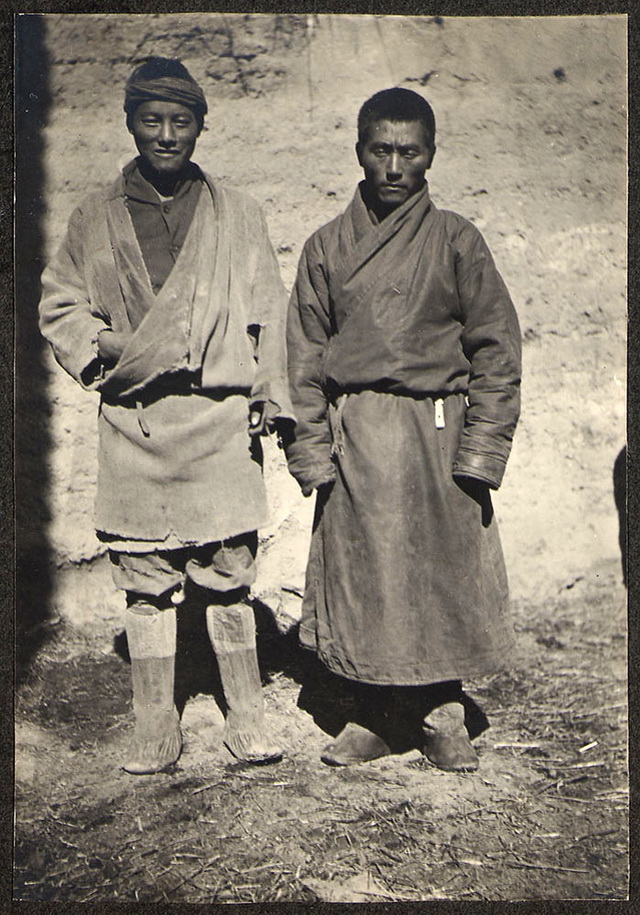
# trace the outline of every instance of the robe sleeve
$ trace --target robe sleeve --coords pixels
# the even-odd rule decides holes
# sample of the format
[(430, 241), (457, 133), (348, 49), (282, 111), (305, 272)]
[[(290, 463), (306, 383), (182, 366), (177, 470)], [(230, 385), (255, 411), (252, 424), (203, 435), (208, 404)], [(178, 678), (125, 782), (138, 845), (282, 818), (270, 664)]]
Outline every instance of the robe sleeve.
[(470, 363), (468, 401), (463, 432), (453, 467), (454, 476), (470, 477), (484, 482), (496, 490), (502, 481), (520, 411), (521, 337), (517, 315), (504, 282), (497, 269), (484, 239), (473, 225), (465, 221), (456, 240), (456, 272), (463, 324), (462, 341), (464, 353)]
[(257, 368), (251, 394), (251, 403), (261, 402), (269, 405), (268, 413), (270, 422), (281, 420), (293, 422), (294, 418), (289, 394), (287, 374), (285, 329), (286, 315), (286, 295), (280, 275), (277, 261), (269, 238), (267, 225), (262, 211), (258, 209), (252, 231), (255, 235), (256, 255), (251, 287), (251, 319), (255, 328)]
[(300, 260), (296, 281), (290, 300), (287, 324), (287, 339), (289, 382), (293, 407), (297, 420), (293, 439), (285, 447), (290, 472), (298, 481), (304, 494), (308, 495), (320, 485), (335, 480), (335, 466), (331, 457), (332, 442), (328, 414), (328, 402), (323, 385), (323, 356), (330, 333), (329, 298), (327, 283), (323, 267), (323, 254), (320, 238), (315, 234), (306, 244)]
[(98, 357), (97, 337), (99, 332), (109, 326), (107, 322), (91, 302), (85, 277), (83, 241), (84, 237), (82, 207), (78, 207), (71, 216), (65, 238), (59, 250), (42, 274), (42, 294), (39, 306), (39, 324), (41, 332), (51, 345), (57, 361), (71, 376), (87, 390), (96, 390), (100, 385), (103, 367)]

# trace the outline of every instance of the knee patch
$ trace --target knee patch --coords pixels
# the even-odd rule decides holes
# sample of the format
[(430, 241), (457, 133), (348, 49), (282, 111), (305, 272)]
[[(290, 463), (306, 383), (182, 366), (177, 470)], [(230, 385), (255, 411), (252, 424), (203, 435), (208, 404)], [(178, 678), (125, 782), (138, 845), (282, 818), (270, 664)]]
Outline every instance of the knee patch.
[(256, 641), (255, 620), (252, 608), (247, 605), (242, 605), (231, 608), (217, 605), (207, 607), (206, 620), (208, 632), (215, 651), (229, 651), (241, 649), (255, 649)]
[(177, 620), (175, 609), (159, 610), (148, 604), (139, 603), (128, 608), (125, 612), (125, 627), (130, 657), (134, 659), (162, 658), (174, 655), (176, 650)]

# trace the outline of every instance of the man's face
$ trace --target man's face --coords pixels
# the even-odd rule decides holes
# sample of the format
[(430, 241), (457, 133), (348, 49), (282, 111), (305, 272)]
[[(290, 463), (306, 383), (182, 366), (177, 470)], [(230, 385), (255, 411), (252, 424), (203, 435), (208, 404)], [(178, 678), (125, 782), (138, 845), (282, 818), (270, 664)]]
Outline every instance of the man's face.
[(129, 120), (129, 129), (133, 136), (139, 153), (149, 166), (160, 174), (168, 175), (177, 173), (188, 163), (193, 153), (200, 131), (196, 117), (192, 110), (178, 103), (163, 101), (148, 101), (139, 105)]
[(398, 122), (382, 120), (371, 124), (364, 140), (356, 145), (358, 160), (364, 171), (364, 175), (370, 191), (383, 210), (392, 211), (423, 188), (425, 171), (430, 167), (435, 151), (433, 144), (427, 141), (424, 127), (420, 121)]

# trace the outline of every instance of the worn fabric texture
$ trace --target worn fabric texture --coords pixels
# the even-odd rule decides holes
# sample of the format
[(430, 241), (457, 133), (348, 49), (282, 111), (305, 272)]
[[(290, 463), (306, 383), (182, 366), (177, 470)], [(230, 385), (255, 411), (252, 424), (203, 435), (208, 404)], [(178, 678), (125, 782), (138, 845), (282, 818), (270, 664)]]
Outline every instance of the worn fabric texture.
[(128, 80), (125, 89), (125, 97), (124, 110), (128, 113), (133, 113), (137, 106), (145, 102), (158, 100), (178, 103), (192, 109), (203, 116), (207, 113), (208, 108), (204, 92), (195, 80), (165, 76), (146, 80), (142, 79), (134, 72)]
[[(236, 191), (221, 189), (201, 172), (203, 184), (187, 234), (169, 276), (155, 296), (126, 202), (124, 177), (87, 199), (74, 213), (60, 251), (44, 273), (40, 315), (41, 328), (60, 364), (85, 388), (99, 391), (99, 466), (95, 527), (113, 548), (140, 552), (216, 542), (259, 527), (267, 518), (259, 443), (248, 435), (248, 413), (251, 402), (272, 402), (280, 418), (292, 418), (287, 386), (283, 325), (285, 305), (284, 292), (262, 212), (252, 199)], [(97, 358), (97, 334), (106, 328), (134, 332), (114, 368), (104, 372)]]
[(520, 335), (513, 303), (478, 230), (460, 216), (434, 208), (426, 187), (377, 225), (365, 207), (359, 188), (347, 212), (311, 236), (305, 247), (289, 310), (288, 337), (291, 394), (298, 421), (294, 440), (288, 447), (289, 467), (307, 493), (320, 485), (307, 575), (300, 637), (333, 672), (368, 683), (418, 685), (484, 673), (503, 666), (514, 641), (509, 623), (507, 578), (489, 490), (501, 484), (519, 411)]

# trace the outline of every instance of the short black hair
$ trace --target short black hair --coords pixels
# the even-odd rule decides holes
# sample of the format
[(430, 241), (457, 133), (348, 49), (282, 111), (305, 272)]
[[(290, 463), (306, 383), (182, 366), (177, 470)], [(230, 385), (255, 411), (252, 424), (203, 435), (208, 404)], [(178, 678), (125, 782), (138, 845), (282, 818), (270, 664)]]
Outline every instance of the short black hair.
[(435, 147), (436, 126), (434, 113), (429, 103), (420, 95), (414, 91), (398, 87), (380, 91), (364, 102), (359, 112), (357, 125), (359, 142), (364, 142), (370, 128), (373, 124), (383, 120), (394, 122), (410, 122), (419, 121), (424, 128), (428, 144)]

